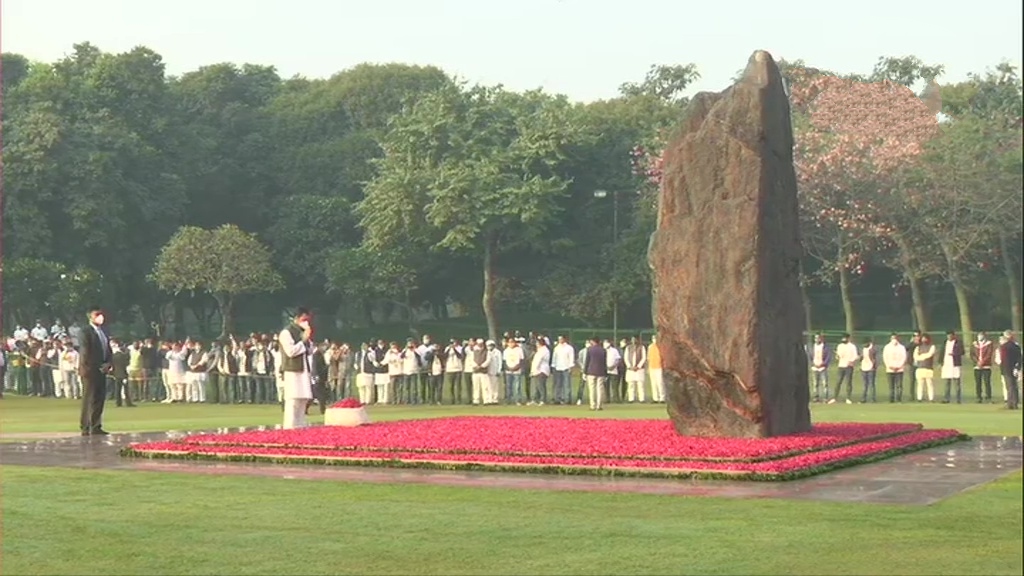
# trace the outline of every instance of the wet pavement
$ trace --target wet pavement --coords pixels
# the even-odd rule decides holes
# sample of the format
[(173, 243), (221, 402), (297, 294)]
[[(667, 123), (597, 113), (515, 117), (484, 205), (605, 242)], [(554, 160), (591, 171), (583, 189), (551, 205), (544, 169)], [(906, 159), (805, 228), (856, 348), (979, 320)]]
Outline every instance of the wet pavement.
[[(885, 460), (791, 482), (773, 482), (641, 479), (474, 472), (457, 472), (397, 469), (328, 467), (311, 465), (287, 465), (138, 459), (124, 458), (119, 455), (120, 448), (132, 442), (164, 441), (196, 432), (169, 432), (114, 434), (104, 437), (61, 436), (38, 439), (8, 438), (0, 444), (0, 464), (7, 466), (29, 466), (272, 477), (288, 479), (376, 483), (397, 483), (513, 489), (613, 492), (734, 498), (765, 498), (914, 505), (929, 505), (1022, 469), (1022, 442), (1020, 437), (977, 437), (969, 441), (929, 449)], [(233, 432), (238, 430), (220, 429), (212, 432)]]

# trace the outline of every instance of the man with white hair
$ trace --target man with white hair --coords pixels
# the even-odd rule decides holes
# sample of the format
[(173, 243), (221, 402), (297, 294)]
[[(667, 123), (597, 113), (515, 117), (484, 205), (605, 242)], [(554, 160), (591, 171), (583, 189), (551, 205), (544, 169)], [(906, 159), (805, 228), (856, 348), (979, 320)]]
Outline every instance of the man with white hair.
[(646, 349), (635, 335), (631, 339), (630, 344), (625, 347), (625, 359), (627, 390), (627, 401), (631, 403), (637, 401), (641, 403), (645, 403), (645, 379), (647, 358)]
[(490, 355), (487, 350), (483, 339), (477, 339), (473, 345), (471, 351), (466, 354), (467, 362), (467, 367), (472, 367), (472, 404), (476, 405), (480, 405), (489, 403), (489, 377)]

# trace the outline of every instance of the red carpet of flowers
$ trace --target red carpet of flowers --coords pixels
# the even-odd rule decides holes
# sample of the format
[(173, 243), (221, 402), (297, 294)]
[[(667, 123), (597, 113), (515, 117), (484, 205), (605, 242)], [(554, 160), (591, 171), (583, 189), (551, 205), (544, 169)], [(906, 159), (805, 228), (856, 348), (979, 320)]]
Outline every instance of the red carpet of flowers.
[(352, 409), (356, 408), (360, 408), (364, 406), (358, 399), (352, 398), (347, 398), (334, 403), (330, 406), (331, 408)]
[(556, 473), (784, 480), (807, 476), (838, 468), (956, 441), (962, 436), (956, 430), (923, 430), (916, 424), (819, 424), (809, 433), (766, 439), (693, 438), (679, 436), (667, 420), (626, 420), (520, 417), (457, 417), (377, 423), (355, 428), (327, 426), (290, 430), (274, 430), (192, 436), (178, 441), (135, 444), (125, 450), (125, 456), (401, 467), (418, 467), (458, 470), (478, 469)]

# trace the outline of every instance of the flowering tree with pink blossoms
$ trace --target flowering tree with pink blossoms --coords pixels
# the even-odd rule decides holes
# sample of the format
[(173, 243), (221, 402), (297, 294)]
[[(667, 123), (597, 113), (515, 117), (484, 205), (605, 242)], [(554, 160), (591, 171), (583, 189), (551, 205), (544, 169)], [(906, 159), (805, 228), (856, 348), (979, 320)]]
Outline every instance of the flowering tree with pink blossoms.
[(801, 70), (791, 70), (791, 92), (795, 129), (794, 155), (804, 224), (804, 243), (808, 253), (820, 262), (822, 278), (839, 282), (848, 332), (857, 327), (849, 288), (854, 277), (865, 274), (873, 257), (879, 260), (892, 253), (911, 291), (919, 327), (927, 325), (921, 283), (928, 274), (930, 258), (913, 240), (914, 217), (905, 210), (908, 191), (904, 185), (906, 171), (918, 162), (926, 143), (937, 135), (938, 127), (934, 112), (908, 88), (888, 81), (870, 82)]

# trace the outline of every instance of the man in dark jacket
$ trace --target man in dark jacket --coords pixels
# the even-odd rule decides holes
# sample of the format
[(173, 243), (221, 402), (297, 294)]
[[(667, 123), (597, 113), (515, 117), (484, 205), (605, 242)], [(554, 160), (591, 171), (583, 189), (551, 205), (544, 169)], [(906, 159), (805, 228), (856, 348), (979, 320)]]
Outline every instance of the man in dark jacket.
[(607, 351), (596, 337), (588, 340), (588, 345), (585, 357), (584, 376), (587, 386), (591, 410), (603, 410), (604, 391), (608, 376)]
[(92, 305), (88, 312), (90, 323), (89, 327), (83, 330), (78, 370), (83, 389), (80, 422), (82, 436), (106, 435), (107, 433), (102, 427), (102, 417), (106, 392), (106, 378), (111, 370), (111, 356), (110, 339), (104, 326), (105, 316), (101, 308)]
[(114, 381), (115, 402), (118, 407), (124, 405), (128, 407), (134, 407), (130, 387), (128, 384), (129, 380), (128, 368), (130, 363), (130, 352), (121, 346), (119, 342), (113, 341), (111, 345), (112, 349), (111, 365), (112, 369), (111, 376)]
[(307, 416), (309, 407), (314, 401), (319, 405), (320, 413), (325, 414), (328, 402), (328, 382), (327, 378), (329, 369), (328, 361), (324, 353), (324, 348), (322, 345), (313, 347), (312, 362), (313, 366), (312, 383), (313, 398), (307, 402), (306, 411)]
[(1007, 408), (1013, 410), (1019, 409), (1020, 394), (1019, 387), (1019, 381), (1022, 364), (1022, 354), (1019, 346), (1012, 331), (1008, 330), (1004, 334), (1006, 341), (1000, 348), (1001, 369), (1007, 388)]

